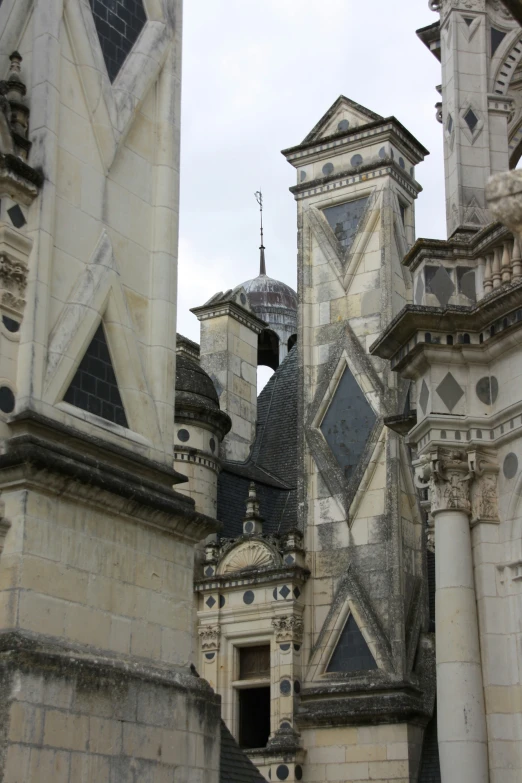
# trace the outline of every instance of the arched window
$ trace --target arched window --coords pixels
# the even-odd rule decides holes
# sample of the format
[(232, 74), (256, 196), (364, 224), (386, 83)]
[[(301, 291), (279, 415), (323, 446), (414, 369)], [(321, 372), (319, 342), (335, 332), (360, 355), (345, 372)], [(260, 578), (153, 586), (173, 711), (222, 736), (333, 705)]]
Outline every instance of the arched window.
[(269, 329), (265, 329), (258, 337), (258, 351), (257, 364), (270, 367), (275, 370), (279, 367), (279, 339), (276, 333)]

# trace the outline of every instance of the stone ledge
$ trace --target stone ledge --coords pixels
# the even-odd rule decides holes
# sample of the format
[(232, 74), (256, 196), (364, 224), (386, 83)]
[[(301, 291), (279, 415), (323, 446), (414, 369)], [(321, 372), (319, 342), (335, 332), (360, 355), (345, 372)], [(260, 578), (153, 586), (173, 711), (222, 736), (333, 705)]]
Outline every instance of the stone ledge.
[(385, 359), (391, 359), (411, 338), (418, 331), (436, 331), (443, 328), (446, 333), (459, 332), (479, 332), (498, 319), (519, 308), (522, 289), (522, 282), (506, 285), (496, 289), (478, 302), (476, 306), (449, 306), (445, 308), (420, 305), (406, 305), (391, 322), (369, 349), (370, 354)]
[(122, 656), (113, 656), (88, 652), (79, 645), (58, 642), (47, 637), (20, 631), (7, 630), (0, 632), (0, 667), (5, 670), (14, 669), (25, 671), (33, 675), (39, 671), (44, 670), (50, 674), (54, 671), (62, 676), (75, 677), (80, 675), (113, 680), (139, 680), (152, 684), (167, 686), (209, 700), (219, 708), (221, 697), (216, 694), (206, 680), (186, 669), (172, 665), (159, 665)]
[[(306, 696), (312, 694), (302, 692), (302, 701), (295, 715), (297, 725), (307, 728), (325, 726), (408, 722), (413, 720), (424, 727), (431, 717), (432, 711), (425, 702), (422, 694), (404, 690), (399, 690), (376, 693), (361, 693), (350, 695), (341, 695), (337, 692), (317, 688), (313, 690), (317, 698), (313, 700), (306, 700)], [(322, 691), (323, 698), (319, 698)]]
[[(99, 502), (113, 512), (137, 517), (165, 530), (197, 541), (221, 528), (219, 521), (194, 511), (194, 501), (170, 489), (178, 475), (175, 471), (140, 457), (135, 460), (126, 452), (88, 438), (67, 427), (56, 427), (52, 423), (36, 415), (32, 418), (24, 416), (25, 430), (4, 441), (0, 455), (0, 482), (4, 487), (13, 481), (30, 483), (47, 491), (66, 492), (84, 502)], [(66, 432), (69, 438), (60, 438)]]

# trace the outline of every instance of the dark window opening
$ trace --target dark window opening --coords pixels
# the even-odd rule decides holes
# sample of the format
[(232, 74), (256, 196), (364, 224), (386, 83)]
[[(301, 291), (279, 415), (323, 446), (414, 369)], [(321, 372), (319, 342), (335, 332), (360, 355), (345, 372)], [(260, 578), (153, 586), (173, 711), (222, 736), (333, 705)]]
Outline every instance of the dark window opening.
[(491, 30), (491, 56), (493, 56), (497, 49), (504, 39), (506, 35), (506, 33), (502, 31), (496, 29), (492, 27)]
[(270, 645), (264, 645), (262, 646), (248, 647), (240, 648), (239, 653), (240, 671), (239, 676), (240, 680), (270, 678)]
[(270, 687), (255, 688), (239, 690), (239, 746), (246, 749), (266, 747), (270, 733)]
[(404, 224), (405, 226), (406, 209), (406, 207), (404, 204), (400, 203), (399, 202), (400, 213), (403, 226)]
[(267, 366), (275, 371), (279, 365), (279, 338), (272, 330), (266, 329), (258, 336), (258, 355), (257, 362), (258, 366)]
[(289, 351), (293, 348), (297, 341), (297, 336), (295, 333), (293, 336), (292, 334), (288, 340), (287, 347), (288, 345), (288, 351)]
[(447, 345), (452, 346), (454, 343), (454, 339), (452, 335), (447, 335), (446, 340)]

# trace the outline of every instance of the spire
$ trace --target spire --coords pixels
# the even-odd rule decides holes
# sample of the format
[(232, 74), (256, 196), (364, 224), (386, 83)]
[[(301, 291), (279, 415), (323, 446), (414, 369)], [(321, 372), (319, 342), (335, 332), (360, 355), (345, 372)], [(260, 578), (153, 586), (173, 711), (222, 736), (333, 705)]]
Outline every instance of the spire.
[(259, 205), (260, 209), (260, 234), (261, 238), (260, 251), (260, 275), (266, 275), (265, 254), (265, 249), (263, 241), (263, 223), (262, 221), (263, 203), (262, 191), (256, 191), (255, 196), (256, 200)]
[(262, 533), (263, 523), (264, 519), (260, 516), (259, 509), (259, 503), (257, 497), (255, 482), (250, 482), (248, 496), (246, 502), (246, 514), (243, 523), (243, 532), (245, 535), (260, 534)]

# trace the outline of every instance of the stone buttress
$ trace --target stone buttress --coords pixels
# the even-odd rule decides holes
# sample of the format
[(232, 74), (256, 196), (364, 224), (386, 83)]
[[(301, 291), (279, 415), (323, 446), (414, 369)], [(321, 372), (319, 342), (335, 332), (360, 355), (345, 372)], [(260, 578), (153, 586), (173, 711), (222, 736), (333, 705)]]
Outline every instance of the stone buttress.
[(219, 702), (207, 684), (191, 672), (194, 545), (217, 528), (215, 520), (195, 511), (194, 502), (172, 489), (182, 479), (173, 469), (181, 35), (182, 12), (180, 0), (137, 0), (115, 3), (84, 0), (4, 0), (0, 5), (0, 255), (0, 471), (2, 552), (0, 557), (1, 781), (164, 780), (219, 781)]
[(408, 457), (399, 434), (383, 426), (383, 418), (396, 416), (408, 408), (408, 386), (396, 381), (384, 362), (369, 356), (367, 347), (412, 297), (411, 277), (400, 261), (414, 240), (414, 202), (421, 189), (415, 178), (415, 167), (428, 152), (394, 117), (383, 118), (341, 95), (303, 142), (283, 153), (297, 171), (297, 184), (292, 188), (298, 212), (299, 487), (298, 514), (311, 576), (304, 587), (304, 630), (300, 694), (293, 721), (306, 751), (305, 780), (317, 781), (417, 779), (424, 727), (432, 714), (434, 692), (432, 638), (428, 632), (423, 523)]

